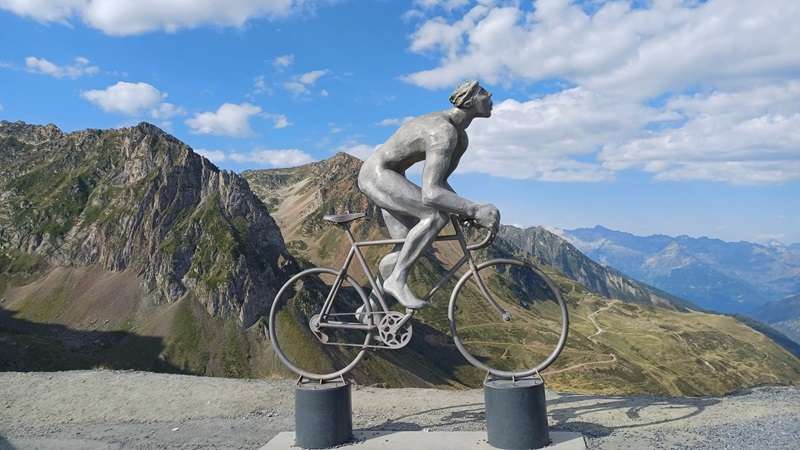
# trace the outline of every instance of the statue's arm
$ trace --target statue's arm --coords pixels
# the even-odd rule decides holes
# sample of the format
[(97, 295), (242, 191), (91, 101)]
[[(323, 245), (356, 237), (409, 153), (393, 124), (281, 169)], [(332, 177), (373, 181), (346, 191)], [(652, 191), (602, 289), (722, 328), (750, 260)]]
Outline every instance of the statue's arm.
[(452, 166), (457, 137), (454, 131), (433, 144), (428, 148), (422, 179), (422, 200), (425, 205), (444, 211), (468, 217), (476, 217), (477, 204), (457, 195), (447, 181), (447, 178), (452, 171)]

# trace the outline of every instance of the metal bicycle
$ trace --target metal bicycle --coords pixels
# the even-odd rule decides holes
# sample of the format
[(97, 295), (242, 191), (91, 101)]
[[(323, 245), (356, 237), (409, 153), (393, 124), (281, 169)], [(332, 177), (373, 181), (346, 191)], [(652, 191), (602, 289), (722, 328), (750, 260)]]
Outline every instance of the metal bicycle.
[[(388, 306), (379, 274), (373, 275), (360, 248), (364, 247), (403, 244), (403, 239), (356, 241), (349, 227), (350, 223), (363, 217), (364, 213), (325, 215), (324, 219), (342, 227), (352, 246), (340, 270), (318, 267), (305, 270), (291, 277), (278, 292), (270, 309), (268, 332), (274, 351), (284, 365), (302, 378), (324, 381), (342, 377), (359, 363), (369, 349), (401, 349), (410, 342), (412, 334), (412, 319), (417, 310), (393, 311)], [(515, 379), (537, 374), (552, 363), (563, 350), (567, 338), (569, 323), (567, 307), (556, 286), (541, 270), (526, 261), (502, 258), (476, 263), (471, 252), (490, 246), (496, 236), (490, 232), (477, 244), (467, 244), (459, 218), (451, 215), (454, 234), (436, 236), (436, 242), (456, 241), (464, 254), (434, 285), (422, 299), (428, 300), (466, 264), (466, 270), (453, 287), (448, 307), (448, 321), (453, 340), (458, 350), (470, 364), (498, 378)], [(542, 329), (532, 307), (538, 306), (537, 298), (549, 300), (558, 305), (549, 311), (551, 315), (560, 316), (560, 331), (552, 351), (540, 363), (530, 363), (529, 358), (522, 358), (528, 365), (519, 370), (488, 361), (493, 346), (505, 346), (507, 354), (516, 343), (481, 341), (490, 333), (500, 334), (505, 324), (516, 322), (505, 338), (525, 337), (528, 330), (551, 334), (550, 344), (557, 332)], [(347, 272), (354, 258), (358, 260), (372, 290), (369, 296)], [(472, 323), (476, 317), (496, 322), (459, 324), (461, 316)], [(470, 346), (474, 343), (485, 346), (477, 351)], [(320, 351), (333, 345), (335, 353)], [(508, 281), (512, 279), (519, 282), (512, 287)], [(484, 302), (474, 301), (475, 297), (482, 298)], [(465, 287), (472, 280), (470, 288)]]

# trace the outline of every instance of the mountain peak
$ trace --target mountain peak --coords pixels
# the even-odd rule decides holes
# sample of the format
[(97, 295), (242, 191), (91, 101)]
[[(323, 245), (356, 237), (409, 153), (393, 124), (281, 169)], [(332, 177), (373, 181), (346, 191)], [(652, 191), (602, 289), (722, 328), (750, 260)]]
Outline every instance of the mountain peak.
[(330, 158), (329, 157), (326, 161), (342, 160), (347, 161), (354, 161), (363, 162), (361, 159), (354, 156), (348, 153), (339, 151), (335, 155)]

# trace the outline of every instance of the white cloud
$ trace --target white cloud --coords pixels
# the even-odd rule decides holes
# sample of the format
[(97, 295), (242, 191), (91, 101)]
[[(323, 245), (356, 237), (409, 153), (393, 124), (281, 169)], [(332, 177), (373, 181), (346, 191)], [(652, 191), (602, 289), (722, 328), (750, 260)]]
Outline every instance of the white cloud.
[(316, 70), (312, 71), (302, 74), (299, 78), (299, 82), (306, 85), (313, 85), (317, 80), (323, 76), (328, 73), (328, 70)]
[(437, 17), (423, 23), (412, 37), (411, 50), (419, 52), (435, 51), (443, 55), (437, 68), (410, 74), (407, 79), (413, 83), (430, 88), (450, 86), (465, 78), (479, 78), (494, 83), (515, 79), (531, 82), (555, 78), (566, 79), (596, 92), (641, 98), (653, 97), (667, 91), (680, 91), (688, 87), (709, 86), (736, 88), (751, 86), (756, 81), (792, 78), (800, 67), (800, 56), (796, 44), (800, 39), (800, 27), (796, 26), (800, 13), (800, 3), (793, 0), (775, 0), (767, 7), (757, 2), (739, 2), (712, 0), (706, 3), (669, 0), (652, 2), (648, 8), (633, 8), (625, 1), (604, 2), (592, 15), (568, 0), (541, 0), (535, 3), (533, 13), (514, 6), (492, 7), (477, 5), (453, 23)]
[(121, 81), (103, 90), (88, 90), (81, 93), (82, 97), (98, 106), (105, 111), (130, 115), (138, 115), (148, 110), (159, 108), (159, 104), (167, 95), (161, 92), (151, 85), (143, 82), (135, 83)]
[[(300, 95), (308, 93), (310, 87), (314, 85), (321, 77), (329, 73), (327, 69), (317, 70), (304, 73), (298, 76), (293, 77), (292, 79), (284, 83), (284, 88), (296, 95)], [(319, 95), (327, 96), (329, 92), (322, 90)]]
[(380, 126), (398, 126), (405, 123), (414, 118), (413, 116), (406, 116), (402, 118), (387, 118), (375, 123)]
[(279, 149), (275, 150), (269, 149), (257, 149), (247, 153), (232, 153), (229, 155), (230, 159), (239, 163), (255, 163), (265, 165), (272, 167), (291, 167), (309, 163), (314, 161), (314, 158), (302, 151), (297, 149)]
[(205, 157), (214, 163), (218, 163), (226, 160), (226, 155), (224, 151), (217, 150), (201, 149), (194, 149), (195, 153)]
[(414, 0), (414, 5), (421, 7), (425, 9), (432, 9), (438, 7), (440, 7), (448, 11), (460, 8), (469, 4), (469, 0)]
[(307, 92), (307, 89), (305, 85), (297, 81), (288, 81), (284, 83), (284, 87), (289, 91), (297, 95)]
[(44, 22), (67, 22), (74, 17), (78, 17), (85, 23), (110, 35), (131, 35), (160, 30), (170, 32), (185, 28), (191, 28), (207, 24), (240, 27), (249, 20), (262, 17), (271, 18), (284, 17), (301, 8), (306, 2), (299, 0), (213, 0), (191, 1), (132, 0), (0, 0), (0, 9), (8, 10), (16, 14)]
[(274, 128), (277, 129), (285, 128), (292, 125), (292, 124), (285, 115), (281, 114), (265, 113), (261, 115), (265, 118), (272, 120)]
[(459, 167), (459, 171), (487, 173), (496, 176), (519, 179), (533, 179), (545, 181), (599, 181), (613, 178), (613, 172), (593, 160), (593, 156), (604, 142), (626, 142), (648, 123), (666, 120), (674, 117), (634, 103), (621, 104), (610, 98), (577, 87), (526, 102), (507, 100), (495, 106), (491, 119), (476, 119), (469, 128), (470, 148), (465, 154)]
[(219, 135), (235, 137), (246, 137), (254, 134), (249, 122), (251, 117), (258, 114), (262, 111), (260, 107), (245, 102), (241, 104), (223, 103), (216, 112), (204, 112), (196, 114), (184, 122), (190, 127), (194, 133)]
[(102, 90), (90, 90), (81, 92), (82, 97), (107, 112), (122, 114), (130, 116), (141, 116), (148, 115), (157, 121), (162, 128), (169, 129), (172, 125), (169, 119), (187, 114), (185, 109), (172, 103), (162, 101), (168, 96), (146, 82), (131, 83), (121, 81)]
[(502, 177), (548, 181), (601, 181), (613, 178), (617, 171), (635, 169), (651, 173), (658, 180), (702, 180), (741, 184), (770, 183), (800, 179), (800, 81), (733, 92), (720, 92), (676, 97), (660, 107), (646, 106), (638, 102), (622, 101), (617, 97), (600, 95), (580, 87), (566, 90), (526, 102), (507, 100), (497, 105), (490, 119), (476, 119), (469, 128), (470, 148), (465, 154), (458, 170), (464, 172), (480, 172)]
[(665, 110), (682, 117), (684, 123), (680, 126), (649, 133), (619, 145), (607, 145), (599, 155), (604, 167), (614, 170), (638, 168), (655, 174), (657, 180), (680, 180), (697, 179), (742, 184), (769, 183), (800, 179), (800, 80), (784, 84), (760, 87), (736, 92), (720, 92), (676, 97), (667, 102)]
[(531, 101), (506, 100), (497, 105), (491, 120), (476, 120), (469, 129), (471, 143), (459, 170), (484, 172), (503, 177), (549, 180), (610, 180), (619, 170), (644, 170), (658, 180), (706, 180), (738, 184), (778, 182), (800, 179), (800, 82), (795, 81), (800, 65), (796, 42), (800, 42), (800, 2), (777, 0), (767, 8), (754, 2), (660, 0), (636, 8), (626, 1), (596, 2), (591, 13), (570, 0), (539, 0), (529, 12), (525, 3), (509, 2), (499, 6), (484, 1), (454, 19), (434, 18), (423, 22), (411, 36), (410, 50), (440, 56), (437, 67), (408, 75), (407, 81), (429, 88), (450, 87), (464, 78), (479, 78), (490, 83), (525, 84), (556, 80), (569, 88)]
[(151, 115), (154, 119), (163, 120), (167, 120), (177, 116), (187, 115), (184, 108), (167, 102), (162, 102), (155, 108), (151, 109)]
[(90, 65), (90, 61), (84, 57), (76, 57), (71, 65), (60, 66), (46, 59), (30, 56), (25, 59), (25, 65), (27, 70), (33, 73), (45, 74), (57, 78), (63, 78), (65, 77), (75, 79), (85, 75), (95, 75), (100, 71), (97, 66)]
[(86, 0), (0, 0), (0, 9), (8, 10), (18, 15), (31, 18), (43, 22), (64, 22), (69, 18), (75, 14), (79, 14), (87, 4)]
[(287, 54), (276, 57), (273, 61), (273, 65), (277, 68), (282, 69), (287, 67), (294, 63), (294, 54)]

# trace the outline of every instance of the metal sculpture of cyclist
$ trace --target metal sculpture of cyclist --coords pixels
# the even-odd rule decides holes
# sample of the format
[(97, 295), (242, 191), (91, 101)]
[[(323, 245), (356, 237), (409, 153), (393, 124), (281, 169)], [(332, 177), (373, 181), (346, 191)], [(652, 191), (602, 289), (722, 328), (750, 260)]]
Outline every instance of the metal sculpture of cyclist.
[[(392, 238), (405, 240), (404, 244), (399, 244), (380, 261), (379, 270), (383, 278), (383, 290), (408, 309), (418, 309), (427, 304), (411, 291), (407, 282), (410, 270), (423, 251), (431, 245), (440, 231), (450, 220), (450, 213), (473, 219), (481, 226), (497, 231), (500, 217), (498, 209), (492, 204), (478, 204), (457, 195), (447, 181), (457, 166), (468, 145), (466, 129), (476, 117), (490, 118), (492, 107), (491, 94), (474, 81), (467, 81), (458, 86), (449, 98), (454, 108), (422, 115), (406, 122), (377, 150), (365, 161), (359, 173), (358, 184), (361, 191), (380, 208)], [(405, 171), (420, 160), (425, 162), (421, 188), (405, 178)]]

